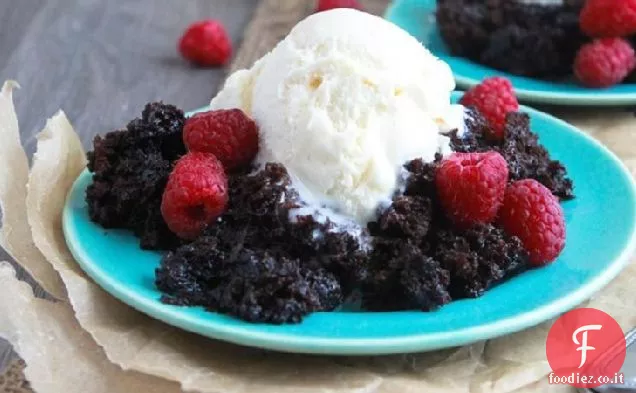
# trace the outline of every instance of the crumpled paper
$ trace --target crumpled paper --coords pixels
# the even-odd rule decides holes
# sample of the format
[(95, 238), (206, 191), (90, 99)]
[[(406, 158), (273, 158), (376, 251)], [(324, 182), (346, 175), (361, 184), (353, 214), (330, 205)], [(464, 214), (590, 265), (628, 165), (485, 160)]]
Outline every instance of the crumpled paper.
[[(108, 295), (82, 273), (66, 247), (61, 226), (61, 212), (68, 189), (84, 166), (84, 153), (78, 138), (62, 111), (48, 121), (38, 140), (38, 147), (29, 175), (15, 158), (25, 154), (19, 145), (13, 147), (13, 154), (0, 154), (0, 196), (3, 207), (13, 209), (10, 221), (5, 219), (3, 233), (13, 234), (10, 251), (19, 263), (26, 266), (38, 281), (61, 293), (68, 292), (68, 301), (52, 303), (34, 298), (25, 284), (17, 282), (11, 269), (4, 265), (0, 265), (0, 285), (11, 295), (0, 297), (0, 335), (10, 340), (27, 363), (26, 374), (37, 392), (128, 392), (137, 390), (159, 392), (179, 391), (178, 385), (165, 380), (179, 381), (182, 390), (215, 393), (286, 393), (343, 392), (406, 393), (437, 392), (496, 393), (541, 391), (574, 392), (571, 388), (547, 384), (546, 376), (550, 370), (545, 358), (545, 339), (550, 323), (515, 334), (461, 348), (430, 353), (372, 357), (322, 357), (274, 353), (227, 344), (191, 334), (161, 323), (139, 313)], [(636, 276), (636, 266), (632, 263), (620, 277), (588, 304), (614, 315), (625, 330), (636, 325), (636, 293), (632, 290)], [(632, 148), (634, 119), (625, 112), (596, 122), (591, 114), (581, 120), (581, 124), (616, 150), (634, 171), (636, 167), (636, 150)], [(11, 97), (12, 84), (5, 84), (0, 101), (0, 141), (19, 141)], [(15, 192), (28, 183), (28, 194)], [(577, 114), (566, 114), (574, 123), (579, 118)]]
[(4, 161), (11, 164), (0, 166), (0, 205), (2, 209), (2, 226), (0, 230), (0, 244), (8, 254), (15, 258), (18, 254), (24, 260), (21, 264), (24, 269), (34, 277), (38, 277), (40, 281), (38, 283), (53, 296), (59, 298), (65, 298), (64, 285), (50, 264), (43, 264), (35, 262), (42, 257), (39, 252), (28, 239), (31, 239), (29, 226), (21, 225), (26, 207), (26, 183), (24, 179), (28, 176), (29, 166), (27, 155), (21, 145), (18, 129), (18, 119), (13, 109), (12, 96), (13, 90), (19, 87), (16, 81), (6, 81), (0, 93), (0, 133), (3, 137), (0, 143), (0, 155)]
[(11, 296), (0, 299), (0, 335), (12, 342), (14, 347), (28, 363), (25, 374), (37, 393), (53, 392), (127, 393), (134, 392), (176, 393), (180, 391), (178, 383), (136, 372), (125, 372), (107, 360), (102, 350), (95, 344), (90, 335), (79, 326), (68, 304), (35, 298), (29, 285), (16, 279), (14, 269), (7, 262), (0, 262), (0, 287)]

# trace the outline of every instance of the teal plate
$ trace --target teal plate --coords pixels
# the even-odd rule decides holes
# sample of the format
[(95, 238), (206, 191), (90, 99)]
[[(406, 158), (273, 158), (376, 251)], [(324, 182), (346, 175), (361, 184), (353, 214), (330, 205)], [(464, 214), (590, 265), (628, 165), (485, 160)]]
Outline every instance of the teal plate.
[(504, 76), (510, 79), (520, 100), (549, 104), (570, 105), (604, 106), (613, 105), (636, 105), (636, 84), (623, 84), (605, 89), (593, 89), (582, 87), (572, 82), (554, 82), (517, 76), (490, 68), (471, 61), (465, 58), (452, 56), (445, 45), (438, 31), (435, 20), (436, 0), (395, 0), (386, 12), (385, 17), (417, 38), (434, 54), (449, 64), (454, 74), (458, 86), (466, 88), (477, 84), (486, 77), (497, 76)]
[(314, 313), (297, 325), (250, 324), (229, 316), (209, 312), (197, 307), (179, 307), (162, 304), (159, 300), (161, 295), (154, 285), (154, 272), (162, 254), (140, 250), (136, 237), (126, 231), (104, 229), (90, 221), (84, 196), (91, 179), (89, 172), (82, 173), (71, 190), (63, 213), (63, 225), (67, 243), (82, 269), (102, 287), (118, 299), (151, 316), (172, 325), (213, 338), (244, 345), (291, 352), (346, 355), (357, 354), (381, 354), (423, 351), (463, 345), (503, 335), (536, 325), (578, 305), (611, 281), (626, 265), (631, 252), (636, 244), (636, 197), (635, 186), (629, 173), (620, 161), (602, 145), (571, 126), (546, 114), (527, 108), (522, 108), (531, 115), (533, 128), (553, 155), (567, 166), (576, 186), (577, 199), (563, 204), (567, 222), (567, 246), (559, 259), (551, 265), (524, 273), (490, 290), (482, 298), (456, 301), (434, 312), (363, 312), (343, 311)]

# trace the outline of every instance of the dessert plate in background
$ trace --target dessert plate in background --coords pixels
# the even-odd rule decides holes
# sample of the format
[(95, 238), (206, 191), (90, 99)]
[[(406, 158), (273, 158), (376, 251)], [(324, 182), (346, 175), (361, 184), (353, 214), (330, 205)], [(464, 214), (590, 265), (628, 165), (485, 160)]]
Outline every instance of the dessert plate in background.
[[(159, 301), (161, 294), (154, 285), (154, 272), (161, 258), (161, 253), (140, 250), (138, 239), (129, 232), (121, 230), (106, 230), (90, 220), (85, 200), (85, 191), (92, 178), (86, 170), (76, 181), (68, 196), (63, 215), (63, 225), (67, 244), (81, 267), (99, 285), (115, 297), (144, 313), (172, 325), (213, 338), (243, 345), (292, 352), (339, 355), (400, 353), (431, 350), (462, 345), (511, 333), (536, 325), (578, 305), (606, 285), (625, 267), (636, 244), (636, 188), (629, 172), (617, 158), (599, 143), (568, 124), (546, 114), (527, 108), (521, 108), (531, 115), (532, 126), (552, 156), (565, 164), (575, 184), (576, 199), (563, 204), (567, 228), (567, 242), (565, 250), (556, 262), (546, 267), (525, 272), (488, 291), (481, 298), (456, 301), (434, 312), (405, 311), (397, 312), (363, 312), (341, 311), (315, 313), (306, 317), (301, 324), (287, 325), (252, 324), (226, 315), (208, 312), (199, 307), (182, 307), (166, 305)], [(460, 97), (455, 92), (454, 101)]]
[(623, 84), (604, 89), (593, 89), (580, 86), (573, 82), (553, 82), (532, 78), (517, 76), (485, 66), (481, 65), (466, 58), (452, 56), (445, 45), (438, 31), (435, 19), (436, 0), (394, 0), (387, 10), (385, 17), (417, 38), (434, 54), (450, 65), (459, 87), (466, 88), (477, 84), (484, 78), (494, 76), (505, 76), (512, 81), (517, 97), (521, 100), (547, 104), (593, 106), (626, 105), (636, 105), (636, 84)]

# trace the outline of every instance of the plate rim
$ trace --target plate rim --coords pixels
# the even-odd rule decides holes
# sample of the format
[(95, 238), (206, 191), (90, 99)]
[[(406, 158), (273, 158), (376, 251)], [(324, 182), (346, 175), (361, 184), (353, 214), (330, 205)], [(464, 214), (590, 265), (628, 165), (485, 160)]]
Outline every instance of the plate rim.
[[(579, 305), (610, 283), (628, 264), (636, 249), (636, 219), (632, 221), (630, 237), (619, 255), (610, 262), (610, 267), (578, 289), (555, 301), (517, 316), (504, 318), (479, 326), (445, 332), (412, 334), (388, 338), (329, 338), (305, 337), (275, 332), (264, 332), (252, 327), (239, 327), (212, 320), (198, 318), (178, 311), (182, 308), (167, 305), (141, 296), (135, 291), (99, 272), (98, 265), (75, 244), (71, 223), (72, 217), (72, 196), (90, 174), (85, 168), (74, 182), (67, 195), (62, 216), (62, 225), (66, 243), (77, 263), (86, 274), (111, 296), (147, 315), (173, 326), (208, 337), (244, 346), (257, 347), (276, 351), (311, 354), (348, 355), (380, 355), (428, 351), (464, 345), (513, 333), (535, 326)], [(636, 201), (636, 182), (625, 164), (603, 144), (574, 126), (547, 113), (521, 105), (520, 110), (534, 117), (542, 118), (570, 131), (591, 143), (614, 163), (621, 176), (628, 183), (632, 201)], [(188, 113), (188, 115), (210, 109), (206, 106)]]
[[(634, 93), (623, 93), (619, 92), (615, 93), (605, 91), (602, 89), (590, 89), (590, 91), (585, 93), (567, 93), (552, 91), (527, 89), (514, 86), (515, 93), (520, 100), (531, 103), (570, 106), (596, 107), (619, 106), (625, 106), (636, 105), (636, 85), (634, 83), (635, 89)], [(481, 80), (462, 74), (458, 74), (455, 69), (451, 69), (458, 88), (469, 88), (479, 84)], [(385, 10), (381, 17), (401, 27), (391, 19), (392, 15), (399, 7), (403, 7), (407, 3), (413, 0), (393, 0)], [(487, 66), (481, 65), (496, 73), (507, 73)], [(449, 56), (467, 62), (470, 60), (461, 57), (453, 56)], [(546, 82), (538, 78), (525, 78)], [(434, 2), (437, 0), (423, 0), (429, 2)], [(592, 98), (590, 94), (597, 94)]]

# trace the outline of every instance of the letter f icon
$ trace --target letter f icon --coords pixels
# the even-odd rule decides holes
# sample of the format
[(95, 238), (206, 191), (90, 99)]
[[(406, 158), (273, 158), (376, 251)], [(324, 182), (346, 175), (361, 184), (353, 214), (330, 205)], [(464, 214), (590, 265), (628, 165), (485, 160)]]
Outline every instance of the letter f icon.
[[(587, 345), (588, 341), (588, 331), (593, 330), (601, 330), (602, 325), (585, 325), (575, 330), (572, 336), (572, 339), (575, 344), (580, 345), (576, 350), (581, 352), (581, 362), (578, 368), (581, 369), (586, 362), (586, 355), (588, 350), (594, 350), (597, 348)], [(577, 337), (582, 331), (582, 338), (580, 342)]]

